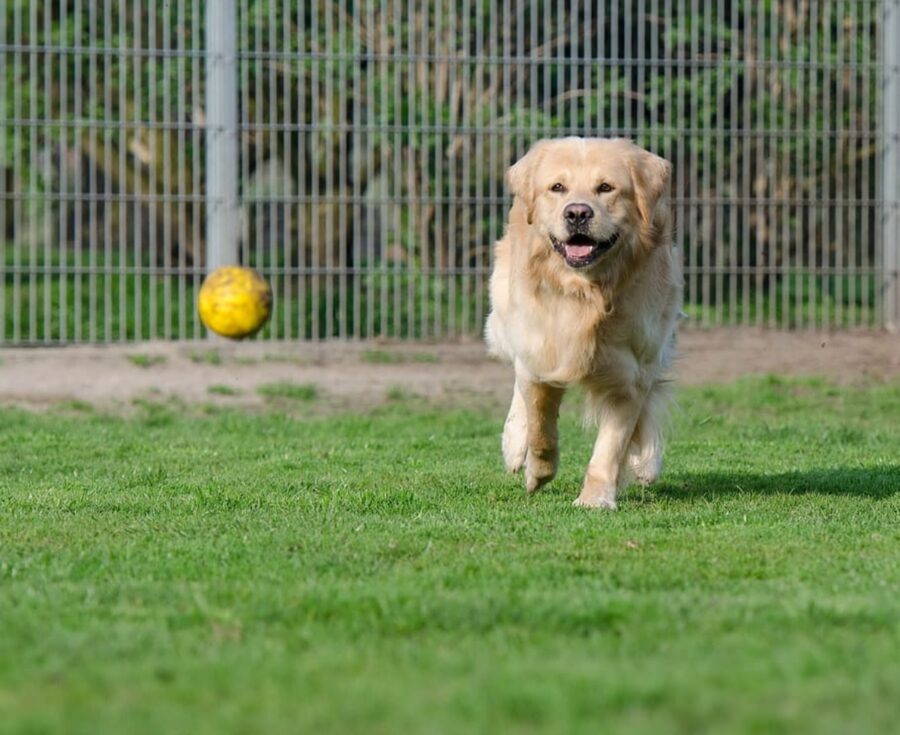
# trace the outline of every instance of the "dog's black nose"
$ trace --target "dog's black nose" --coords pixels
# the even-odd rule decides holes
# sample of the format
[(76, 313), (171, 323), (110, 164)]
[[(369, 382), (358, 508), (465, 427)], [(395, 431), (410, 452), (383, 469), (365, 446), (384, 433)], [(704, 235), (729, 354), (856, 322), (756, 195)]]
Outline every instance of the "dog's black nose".
[(582, 203), (572, 203), (565, 207), (563, 213), (565, 219), (570, 226), (574, 226), (583, 224), (593, 218), (594, 214), (593, 210), (589, 205)]

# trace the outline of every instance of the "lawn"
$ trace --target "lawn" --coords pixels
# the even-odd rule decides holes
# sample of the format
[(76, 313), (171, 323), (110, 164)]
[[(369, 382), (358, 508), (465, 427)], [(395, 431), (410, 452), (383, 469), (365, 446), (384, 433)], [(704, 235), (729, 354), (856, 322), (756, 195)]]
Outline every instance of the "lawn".
[(894, 730), (900, 714), (900, 385), (841, 390), (820, 382), (770, 379), (682, 391), (664, 480), (650, 490), (629, 490), (616, 513), (584, 511), (571, 506), (590, 447), (572, 402), (564, 409), (562, 473), (545, 493), (526, 498), (518, 479), (503, 474), (499, 454), (502, 407), (437, 410), (405, 397), (363, 415), (322, 415), (319, 396), (278, 401), (259, 413), (142, 403), (127, 417), (106, 415), (80, 403), (37, 414), (5, 409), (0, 416), (0, 731), (36, 733), (388, 733), (466, 732), (655, 733), (882, 733)]

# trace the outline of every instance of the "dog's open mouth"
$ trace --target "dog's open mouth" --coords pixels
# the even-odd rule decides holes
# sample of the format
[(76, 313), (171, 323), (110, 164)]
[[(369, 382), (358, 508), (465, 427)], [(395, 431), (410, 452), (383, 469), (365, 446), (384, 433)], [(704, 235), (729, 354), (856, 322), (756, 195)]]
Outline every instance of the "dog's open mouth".
[(572, 235), (568, 240), (560, 241), (551, 235), (550, 239), (555, 250), (564, 257), (568, 265), (575, 268), (582, 268), (592, 264), (601, 256), (612, 248), (618, 238), (618, 233), (614, 233), (609, 239), (599, 241), (583, 234)]

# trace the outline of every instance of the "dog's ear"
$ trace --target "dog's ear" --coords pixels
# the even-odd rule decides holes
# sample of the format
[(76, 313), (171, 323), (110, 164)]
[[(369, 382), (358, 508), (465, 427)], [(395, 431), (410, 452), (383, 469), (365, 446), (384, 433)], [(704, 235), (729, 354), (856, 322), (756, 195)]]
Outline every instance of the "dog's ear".
[(507, 181), (513, 194), (521, 200), (525, 206), (527, 223), (532, 224), (533, 215), (536, 196), (533, 173), (537, 163), (542, 155), (547, 140), (538, 140), (529, 150), (526, 154), (510, 167), (507, 173)]
[(648, 243), (659, 238), (671, 222), (671, 214), (667, 199), (672, 169), (671, 163), (663, 158), (634, 145), (632, 152), (628, 159), (632, 179), (634, 183), (635, 201), (642, 221), (641, 226), (644, 241)]

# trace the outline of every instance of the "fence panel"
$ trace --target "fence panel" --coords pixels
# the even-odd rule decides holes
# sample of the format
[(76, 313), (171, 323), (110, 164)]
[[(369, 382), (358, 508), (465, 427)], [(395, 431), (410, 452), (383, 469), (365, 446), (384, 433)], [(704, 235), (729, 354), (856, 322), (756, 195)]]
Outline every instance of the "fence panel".
[[(206, 268), (236, 246), (239, 260), (260, 270), (275, 288), (275, 312), (259, 339), (448, 338), (479, 334), (485, 316), (492, 244), (501, 233), (509, 202), (503, 171), (537, 138), (573, 134), (629, 137), (673, 161), (678, 244), (685, 260), (689, 326), (750, 325), (777, 328), (877, 328), (896, 323), (898, 268), (897, 122), (889, 119), (900, 95), (900, 72), (888, 30), (899, 12), (897, 0), (711, 0), (619, 0), (581, 3), (439, 0), (175, 0), (165, 4), (142, 0), (7, 0), (0, 10), (0, 140), (2, 267), (0, 282), (0, 343), (31, 344), (203, 337), (194, 299)], [(236, 76), (237, 180), (215, 168), (232, 160), (215, 142), (227, 113), (209, 103), (224, 75)], [(237, 184), (239, 222), (217, 231), (216, 216)], [(232, 54), (217, 28), (231, 19), (237, 31)]]
[(194, 294), (202, 277), (204, 191), (202, 183), (203, 149), (202, 71), (204, 54), (202, 4), (196, 0), (160, 4), (118, 0), (57, 2), (7, 0), (0, 11), (2, 142), (4, 248), (0, 332), (4, 343), (50, 343), (139, 340), (154, 337), (201, 337), (203, 332), (195, 313)]

